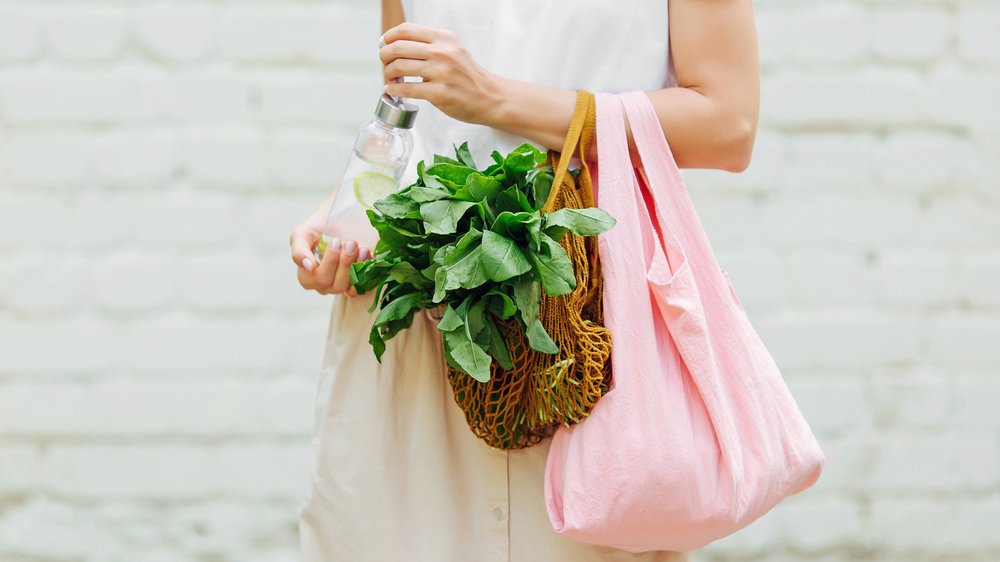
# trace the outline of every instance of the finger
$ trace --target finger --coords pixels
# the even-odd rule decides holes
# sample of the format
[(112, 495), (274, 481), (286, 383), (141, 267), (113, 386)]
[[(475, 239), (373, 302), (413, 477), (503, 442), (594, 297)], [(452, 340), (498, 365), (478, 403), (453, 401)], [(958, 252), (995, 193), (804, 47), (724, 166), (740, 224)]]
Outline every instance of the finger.
[(392, 96), (416, 99), (430, 100), (436, 94), (434, 82), (426, 81), (424, 82), (389, 82), (384, 88), (384, 92)]
[(354, 297), (359, 296), (359, 295), (356, 289), (352, 284), (347, 291), (346, 294), (349, 296)]
[(316, 282), (315, 275), (300, 267), (297, 270), (297, 279), (303, 289), (310, 290), (316, 290), (319, 288)]
[(428, 75), (433, 74), (433, 65), (424, 60), (406, 59), (397, 59), (383, 67), (383, 75), (386, 83), (390, 82), (399, 77), (410, 76), (420, 76), (426, 80)]
[(337, 268), (339, 263), (343, 245), (340, 239), (334, 238), (329, 241), (327, 248), (319, 265), (316, 269), (314, 273), (316, 285), (321, 288), (328, 288), (332, 285), (336, 275)]
[(407, 59), (422, 60), (426, 60), (430, 57), (431, 51), (428, 44), (420, 42), (407, 40), (398, 40), (381, 48), (379, 52), (380, 60), (385, 65), (390, 63), (394, 60), (403, 58)]
[(300, 267), (310, 272), (315, 269), (315, 256), (312, 249), (319, 238), (319, 234), (313, 231), (304, 229), (296, 229), (292, 232), (290, 240), (292, 260)]
[(387, 45), (399, 40), (407, 40), (425, 43), (429, 43), (437, 39), (445, 37), (445, 30), (411, 22), (404, 22), (390, 29), (382, 36)]
[(350, 285), (350, 266), (357, 260), (359, 251), (357, 243), (352, 240), (348, 240), (344, 244), (340, 257), (339, 264), (331, 289), (334, 292), (346, 292)]

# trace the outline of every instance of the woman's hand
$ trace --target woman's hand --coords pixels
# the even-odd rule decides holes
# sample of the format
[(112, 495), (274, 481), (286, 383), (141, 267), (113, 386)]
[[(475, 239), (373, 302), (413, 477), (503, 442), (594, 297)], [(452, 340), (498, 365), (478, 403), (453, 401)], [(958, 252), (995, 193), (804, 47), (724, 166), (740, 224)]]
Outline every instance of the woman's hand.
[(342, 241), (338, 239), (331, 239), (320, 263), (316, 265), (313, 249), (321, 238), (323, 226), (315, 214), (295, 227), (290, 235), (290, 242), (292, 259), (297, 265), (297, 275), (300, 285), (306, 290), (314, 290), (323, 295), (336, 294), (346, 294), (350, 296), (357, 296), (357, 291), (350, 283), (350, 266), (356, 261), (364, 261), (371, 258), (371, 251), (366, 247), (361, 247), (353, 240)]
[[(451, 117), (469, 123), (485, 123), (485, 116), (497, 92), (498, 78), (480, 66), (463, 46), (456, 34), (449, 30), (406, 22), (389, 29), (383, 36), (386, 46), (381, 48), (380, 53), (387, 93), (394, 96), (426, 100)], [(395, 82), (394, 79), (405, 76), (420, 76), (424, 82)]]

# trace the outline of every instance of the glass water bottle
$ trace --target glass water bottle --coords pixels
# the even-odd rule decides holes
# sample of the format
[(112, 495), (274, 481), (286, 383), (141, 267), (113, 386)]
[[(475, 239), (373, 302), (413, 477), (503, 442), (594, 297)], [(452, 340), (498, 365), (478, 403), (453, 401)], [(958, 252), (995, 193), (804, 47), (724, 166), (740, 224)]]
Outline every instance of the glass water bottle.
[(412, 152), (413, 143), (411, 130), (419, 108), (403, 99), (382, 94), (377, 104), (373, 118), (358, 133), (352, 152), (331, 204), (322, 238), (316, 247), (316, 258), (321, 259), (328, 243), (335, 238), (342, 241), (355, 240), (359, 245), (373, 249), (379, 234), (371, 225), (366, 214), (367, 209), (376, 211), (373, 205), (375, 201), (399, 190), (401, 178), (405, 172)]

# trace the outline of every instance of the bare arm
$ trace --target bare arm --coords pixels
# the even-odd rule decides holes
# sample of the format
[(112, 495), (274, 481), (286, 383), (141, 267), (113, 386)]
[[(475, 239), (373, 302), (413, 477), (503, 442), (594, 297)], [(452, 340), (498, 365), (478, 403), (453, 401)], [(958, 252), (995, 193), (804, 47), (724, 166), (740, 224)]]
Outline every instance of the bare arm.
[[(745, 169), (749, 163), (757, 127), (759, 104), (759, 67), (756, 32), (751, 0), (669, 0), (671, 44), (678, 86), (648, 92), (679, 166), (689, 168), (714, 168), (737, 172)], [(423, 76), (425, 83), (389, 84), (390, 94), (426, 99), (455, 118), (500, 129), (524, 137), (547, 148), (560, 149), (575, 103), (575, 92), (547, 87), (495, 75), (476, 65), (453, 33), (408, 23), (386, 34), (386, 41), (398, 40), (399, 44), (386, 46), (382, 54), (387, 79), (407, 74)], [(629, 132), (630, 149), (635, 152)]]
[(396, 26), (405, 22), (404, 12), (401, 4), (401, 0), (382, 0), (381, 15), (381, 25), (383, 33)]

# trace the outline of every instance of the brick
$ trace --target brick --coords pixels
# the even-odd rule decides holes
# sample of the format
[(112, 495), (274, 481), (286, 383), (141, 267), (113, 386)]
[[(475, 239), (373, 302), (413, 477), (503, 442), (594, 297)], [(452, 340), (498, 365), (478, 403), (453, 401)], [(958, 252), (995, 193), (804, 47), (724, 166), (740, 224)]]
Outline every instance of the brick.
[(815, 497), (794, 497), (789, 499), (780, 514), (780, 533), (786, 541), (797, 549), (808, 552), (815, 552), (859, 543), (859, 537), (864, 536), (865, 524), (862, 518), (862, 511), (858, 503), (848, 498), (836, 498), (822, 499)]
[(242, 255), (219, 255), (215, 256), (190, 256), (177, 263), (177, 274), (179, 287), (178, 304), (200, 310), (209, 311), (246, 311), (258, 309), (260, 304), (269, 300), (270, 294), (263, 291), (263, 284), (259, 274), (266, 266), (261, 260)]
[(305, 54), (309, 59), (324, 63), (343, 63), (356, 62), (369, 64), (372, 69), (380, 72), (381, 66), (378, 56), (378, 39), (381, 34), (379, 15), (376, 10), (370, 9), (361, 10), (344, 6), (328, 8), (309, 15), (303, 29)]
[(359, 129), (371, 116), (381, 92), (381, 74), (374, 72), (361, 72), (330, 78), (312, 74), (301, 76), (284, 71), (259, 82), (260, 99), (259, 117), (266, 122), (280, 125), (301, 124), (313, 126), (320, 124), (349, 124), (354, 130)]
[(912, 376), (901, 377), (895, 376), (881, 376), (873, 378), (872, 383), (874, 406), (871, 410), (876, 415), (879, 428), (884, 429), (910, 428), (931, 430), (944, 428), (952, 421), (956, 403), (953, 385), (946, 376), (927, 373), (919, 373)]
[(318, 194), (328, 191), (338, 184), (353, 148), (353, 139), (345, 135), (338, 136), (297, 134), (298, 135), (283, 135), (275, 139), (271, 147), (275, 187), (284, 191), (291, 189), (304, 190)]
[[(111, 528), (101, 528), (93, 518), (84, 516), (78, 512), (79, 508), (63, 508), (49, 500), (35, 500), (18, 509), (6, 511), (0, 525), (0, 552), (13, 552), (31, 559), (51, 559), (64, 560), (79, 556), (83, 553), (94, 556), (110, 556), (115, 550), (115, 537)], [(52, 540), (53, 534), (57, 534), (60, 540)]]
[[(199, 381), (159, 384), (108, 381), (96, 384), (58, 383), (35, 384), (33, 383), (0, 385), (0, 434), (12, 437), (43, 439), (92, 438), (98, 437), (125, 438), (173, 437), (218, 438), (241, 436), (259, 438), (267, 436), (300, 439), (309, 434), (312, 421), (311, 406), (314, 400), (315, 385), (301, 381), (284, 380), (275, 382)], [(10, 458), (28, 458), (34, 451), (12, 448)], [(27, 476), (15, 470), (10, 474), (0, 473), (0, 490), (4, 489), (2, 479), (16, 477), (22, 480)], [(0, 467), (5, 461), (3, 452), (0, 456)]]
[(67, 445), (53, 446), (44, 465), (42, 485), (49, 491), (65, 497), (84, 499), (102, 499), (193, 500), (208, 496), (247, 499), (295, 499), (303, 496), (308, 480), (308, 448), (301, 444), (276, 444), (209, 446), (177, 445), (130, 445), (126, 447), (109, 445)]
[(762, 62), (766, 65), (797, 63), (846, 63), (860, 60), (867, 53), (869, 32), (871, 21), (861, 9), (845, 5), (832, 5), (799, 9), (763, 10), (757, 17)]
[(826, 490), (844, 496), (848, 493), (865, 489), (871, 477), (871, 473), (881, 446), (879, 442), (864, 431), (852, 431), (844, 437), (820, 437), (820, 445), (827, 458), (815, 491)]
[(854, 431), (870, 425), (871, 401), (861, 379), (845, 373), (838, 377), (826, 377), (822, 379), (797, 377), (788, 379), (787, 383), (801, 411), (808, 421), (814, 432), (823, 433)]
[(925, 492), (932, 491), (945, 492), (959, 490), (967, 491), (992, 489), (1000, 480), (997, 445), (994, 439), (966, 433), (936, 437), (911, 437), (905, 434), (893, 434), (884, 436), (871, 477), (866, 484), (877, 490), (888, 492)]
[[(880, 127), (920, 124), (933, 120), (938, 123), (939, 106), (934, 100), (927, 78), (909, 70), (880, 68), (852, 71), (795, 71), (783, 69), (770, 75), (762, 84), (761, 118), (773, 126), (796, 128), (814, 127), (870, 129)], [(952, 92), (955, 86), (949, 84), (947, 91)]]
[(315, 319), (317, 326), (321, 326), (328, 317), (329, 307), (332, 301), (316, 292), (302, 288), (297, 279), (297, 266), (291, 259), (291, 252), (287, 250), (280, 255), (265, 258), (264, 266), (258, 273), (268, 298), (262, 307), (279, 311), (284, 314), (305, 314)]
[(88, 262), (72, 255), (76, 251), (49, 247), (50, 256), (24, 256), (6, 258), (0, 265), (0, 269), (4, 270), (2, 275), (3, 283), (0, 287), (0, 302), (4, 302), (7, 310), (28, 314), (41, 313), (50, 314), (72, 312), (87, 304), (87, 270)]
[(51, 53), (61, 59), (73, 61), (92, 61), (107, 60), (113, 58), (121, 52), (126, 36), (126, 20), (124, 14), (118, 10), (86, 8), (64, 7), (49, 14), (45, 22), (47, 44)]
[(914, 7), (906, 6), (877, 9), (872, 16), (872, 45), (875, 53), (878, 57), (888, 60), (914, 63), (938, 59), (944, 55), (955, 35), (955, 22), (950, 13), (941, 7), (927, 6)]
[(894, 250), (878, 253), (874, 264), (877, 301), (884, 304), (902, 305), (914, 307), (932, 307), (957, 302), (958, 296), (955, 287), (960, 283), (960, 270), (956, 257), (930, 252), (925, 247), (907, 251), (898, 251)]
[(797, 251), (786, 255), (783, 271), (787, 275), (786, 290), (782, 294), (783, 300), (810, 305), (827, 306), (831, 305), (874, 304), (880, 302), (880, 296), (877, 272), (864, 253), (857, 251), (853, 254), (826, 252)]
[(167, 180), (176, 169), (178, 164), (176, 144), (171, 134), (165, 131), (134, 131), (110, 133), (101, 137), (96, 149), (96, 175), (103, 184), (109, 186), (122, 186), (136, 188), (150, 188)]
[(956, 379), (956, 392), (957, 400), (956, 417), (960, 427), (977, 431), (1000, 427), (1000, 408), (996, 408), (996, 399), (1000, 394), (1000, 381), (994, 376), (963, 376)]
[(862, 198), (845, 195), (811, 194), (807, 196), (791, 193), (786, 196), (777, 197), (763, 208), (765, 212), (756, 220), (766, 233), (765, 241), (784, 247), (801, 246), (811, 251), (822, 245), (832, 245), (839, 249), (850, 247), (866, 250), (887, 243), (910, 243), (923, 233), (926, 213), (912, 198), (880, 196), (872, 194)]
[(783, 506), (779, 506), (777, 510), (771, 511), (738, 532), (727, 536), (712, 543), (703, 549), (699, 549), (698, 554), (716, 554), (724, 556), (726, 560), (741, 557), (751, 558), (755, 555), (763, 556), (767, 553), (771, 553), (780, 548), (779, 538), (777, 534), (780, 512)]
[(962, 57), (975, 62), (982, 62), (1000, 65), (1000, 38), (996, 32), (997, 28), (1000, 27), (1000, 9), (989, 5), (973, 6), (963, 6), (958, 19), (959, 30), (958, 41), (958, 50)]
[[(294, 192), (286, 192), (275, 195), (260, 196), (249, 202), (242, 217), (243, 223), (240, 228), (246, 233), (253, 248), (261, 252), (268, 257), (283, 257), (290, 256), (289, 236), (292, 230), (314, 212), (329, 193), (317, 191), (313, 194), (305, 194)], [(289, 264), (293, 264), (288, 257)]]
[(1000, 255), (987, 254), (971, 256), (961, 263), (961, 286), (960, 295), (966, 300), (976, 306), (1000, 306)]
[[(299, 13), (269, 9), (240, 9), (228, 11), (221, 16), (219, 38), (222, 54), (231, 59), (242, 62), (271, 63), (282, 63), (297, 62), (303, 60), (307, 39), (304, 32), (305, 18)], [(334, 27), (327, 30), (332, 34)]]
[(697, 192), (692, 195), (700, 220), (713, 243), (722, 244), (731, 249), (760, 248), (762, 242), (766, 240), (767, 226), (767, 218), (769, 202), (763, 202), (751, 196), (737, 195), (720, 196), (707, 192)]
[(913, 317), (875, 314), (863, 309), (842, 308), (836, 312), (821, 313), (791, 312), (762, 317), (756, 324), (758, 330), (780, 366), (793, 368), (808, 367), (855, 367), (879, 365), (908, 364), (916, 360), (921, 343), (921, 326)]
[[(78, 185), (88, 181), (93, 175), (93, 144), (91, 135), (73, 132), (51, 131), (53, 132), (5, 132), (0, 138), (0, 171), (7, 182), (29, 185)], [(53, 161), (58, 161), (59, 165), (53, 165)]]
[(0, 9), (0, 61), (21, 61), (30, 59), (38, 55), (41, 49), (41, 36), (38, 18), (32, 10), (18, 7), (5, 7)]
[(218, 193), (192, 195), (189, 188), (181, 191), (162, 194), (136, 193), (121, 193), (83, 198), (80, 203), (80, 214), (87, 227), (81, 231), (100, 242), (114, 244), (114, 248), (148, 251), (154, 249), (184, 249), (188, 254), (214, 252), (232, 246), (231, 234), (240, 232), (238, 200), (233, 195)]
[(876, 143), (874, 137), (868, 134), (826, 132), (822, 133), (796, 133), (787, 140), (787, 157), (782, 160), (789, 188), (797, 192), (814, 190), (836, 193), (869, 191), (874, 180), (877, 163)]
[[(142, 49), (157, 59), (170, 62), (191, 62), (204, 60), (212, 51), (216, 40), (217, 26), (217, 11), (211, 6), (162, 4), (141, 8), (130, 17), (131, 35)], [(184, 41), (179, 41), (177, 37), (183, 37)]]
[(1000, 239), (1000, 215), (990, 206), (985, 205), (975, 197), (957, 195), (947, 198), (936, 199), (924, 203), (919, 228), (913, 230), (907, 241), (916, 248), (929, 248), (934, 247), (950, 250), (957, 244), (962, 244), (965, 251), (988, 251), (996, 249), (996, 240)]
[(134, 124), (153, 121), (166, 115), (169, 98), (164, 78), (143, 70), (132, 68), (123, 68), (106, 72), (93, 70), (68, 72), (51, 70), (42, 70), (12, 73), (0, 78), (0, 88), (4, 93), (4, 117), (7, 122), (20, 125), (65, 124), (77, 124), (96, 125), (127, 121)]
[[(34, 446), (28, 445), (9, 445), (0, 445), (0, 502), (4, 496), (31, 493), (37, 488), (40, 465), (40, 455)], [(0, 387), (0, 402), (7, 397), (2, 387)], [(5, 415), (0, 411), (0, 416)]]
[(936, 189), (941, 190), (950, 188), (960, 181), (969, 160), (972, 155), (970, 143), (967, 139), (953, 135), (934, 133), (902, 133), (889, 136), (877, 149), (872, 151), (878, 166), (878, 183), (891, 190), (903, 192), (924, 192)]
[(789, 288), (789, 278), (784, 260), (773, 252), (761, 250), (749, 250), (717, 255), (721, 268), (725, 270), (738, 297), (752, 318), (755, 316), (750, 309), (768, 310), (785, 303)]
[(254, 190), (262, 188), (268, 181), (267, 142), (259, 134), (246, 132), (195, 134), (189, 135), (183, 139), (181, 152), (185, 169), (192, 179), (199, 187), (244, 190)]
[(108, 369), (111, 364), (111, 350), (117, 345), (107, 324), (88, 317), (43, 319), (0, 317), (0, 379), (14, 376), (39, 375), (54, 377), (75, 376), (88, 376)]
[(147, 374), (184, 373), (200, 376), (205, 372), (255, 374), (260, 375), (288, 367), (294, 346), (300, 345), (298, 338), (307, 329), (311, 339), (315, 344), (315, 354), (304, 364), (316, 367), (321, 353), (322, 329), (314, 325), (299, 326), (292, 322), (273, 318), (237, 316), (203, 320), (181, 317), (158, 318), (132, 322), (119, 333), (115, 350), (118, 364), (133, 372)]
[(174, 73), (169, 87), (170, 105), (169, 113), (172, 120), (199, 127), (215, 124), (245, 124), (251, 121), (251, 102), (253, 91), (250, 81), (246, 76), (231, 71), (211, 70), (187, 73)]
[(91, 288), (95, 305), (101, 310), (114, 312), (120, 315), (131, 315), (165, 310), (170, 307), (178, 292), (177, 285), (177, 260), (167, 257), (152, 255), (120, 254), (93, 261), (91, 275)]
[(1000, 98), (1000, 74), (976, 68), (971, 69), (949, 65), (934, 68), (923, 80), (923, 88), (934, 110), (927, 118), (934, 123), (958, 128), (994, 138), (1000, 129), (1000, 112), (996, 112), (996, 100)]
[(995, 345), (1000, 339), (1000, 323), (996, 314), (945, 314), (931, 319), (927, 326), (928, 335), (927, 354), (930, 360), (940, 365), (957, 366), (990, 366), (994, 368), (1000, 364), (1000, 346)]
[(995, 523), (1000, 517), (1000, 500), (986, 497), (970, 498), (964, 500), (914, 499), (892, 498), (878, 498), (872, 503), (868, 532), (884, 549), (911, 554), (911, 558), (917, 555), (941, 554), (956, 559), (963, 552), (968, 552), (969, 559), (977, 559), (974, 553), (986, 548), (996, 548), (1000, 543), (1000, 538), (994, 531)]
[[(84, 231), (80, 227), (77, 214), (71, 201), (64, 195), (34, 192), (7, 192), (0, 190), (0, 249), (10, 252), (27, 252), (39, 248), (62, 248), (68, 245), (75, 246), (75, 234)], [(42, 228), (39, 223), (40, 217), (44, 217), (48, 224), (59, 226), (56, 228)]]
[(193, 505), (172, 505), (117, 502), (85, 505), (58, 502), (50, 499), (34, 499), (6, 510), (0, 522), (0, 550), (6, 562), (27, 562), (31, 560), (141, 560), (145, 562), (178, 562), (213, 558), (265, 560), (269, 562), (293, 560), (284, 552), (297, 543), (297, 531), (293, 514), (296, 507), (293, 502), (201, 501)]

